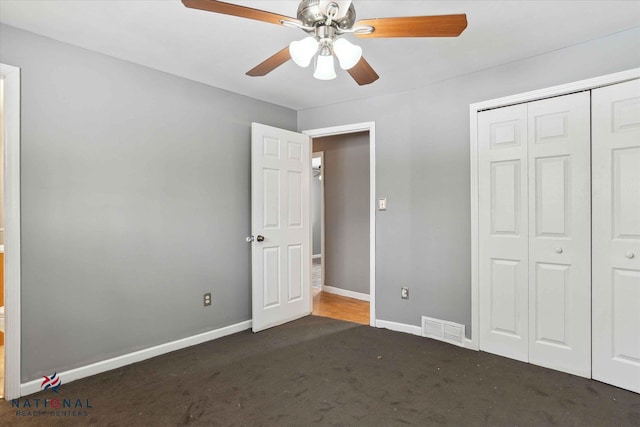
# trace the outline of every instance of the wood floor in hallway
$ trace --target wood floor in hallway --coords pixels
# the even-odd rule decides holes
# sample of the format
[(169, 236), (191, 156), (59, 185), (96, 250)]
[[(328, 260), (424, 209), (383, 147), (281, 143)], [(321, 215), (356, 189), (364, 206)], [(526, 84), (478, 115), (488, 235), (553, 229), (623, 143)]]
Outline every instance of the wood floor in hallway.
[(337, 295), (321, 291), (320, 289), (313, 288), (313, 309), (312, 314), (314, 315), (342, 320), (368, 325), (370, 320), (370, 309), (369, 302)]

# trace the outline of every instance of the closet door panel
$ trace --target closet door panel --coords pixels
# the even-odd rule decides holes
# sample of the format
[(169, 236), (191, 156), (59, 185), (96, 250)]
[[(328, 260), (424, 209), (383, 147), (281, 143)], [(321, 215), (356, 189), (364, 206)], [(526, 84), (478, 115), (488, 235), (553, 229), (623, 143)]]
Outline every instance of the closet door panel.
[(534, 102), (528, 104), (529, 269), (529, 362), (586, 377), (591, 376), (590, 307), (591, 301), (590, 284), (590, 96), (588, 91)]
[(526, 133), (526, 105), (521, 105), (482, 112), (478, 115), (479, 153), (479, 252), (480, 348), (485, 351), (524, 361), (528, 361), (527, 276), (527, 178)]
[(593, 90), (593, 140), (592, 144), (593, 162), (593, 378), (640, 393), (640, 81), (636, 80)]

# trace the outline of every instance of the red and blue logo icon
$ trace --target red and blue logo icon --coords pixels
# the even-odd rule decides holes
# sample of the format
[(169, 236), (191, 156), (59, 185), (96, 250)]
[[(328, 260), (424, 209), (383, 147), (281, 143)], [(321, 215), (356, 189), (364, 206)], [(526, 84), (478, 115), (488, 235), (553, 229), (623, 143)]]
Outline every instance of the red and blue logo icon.
[(49, 389), (49, 388), (56, 393), (58, 393), (59, 388), (62, 383), (60, 378), (55, 371), (54, 374), (50, 376), (45, 376), (43, 377), (44, 379), (41, 385), (41, 390), (43, 391)]

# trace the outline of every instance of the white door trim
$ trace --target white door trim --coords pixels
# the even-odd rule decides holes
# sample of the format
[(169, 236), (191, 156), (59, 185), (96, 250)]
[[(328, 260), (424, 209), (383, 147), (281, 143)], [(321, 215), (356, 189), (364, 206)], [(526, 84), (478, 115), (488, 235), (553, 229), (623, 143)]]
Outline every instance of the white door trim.
[(20, 200), (20, 69), (10, 65), (0, 64), (0, 76), (3, 80), (4, 85), (5, 173), (5, 219), (4, 290), (5, 316), (5, 383), (4, 398), (8, 400), (20, 397), (21, 374), (20, 357), (21, 344), (20, 339), (21, 304), (20, 299), (21, 291)]
[(375, 248), (376, 236), (375, 208), (376, 204), (375, 170), (375, 122), (364, 122), (360, 123), (323, 128), (302, 131), (302, 133), (314, 138), (359, 132), (365, 131), (369, 131), (369, 147), (370, 169), (370, 239), (369, 243), (370, 251), (370, 325), (375, 327), (375, 264), (376, 252)]
[(478, 332), (479, 324), (479, 234), (479, 198), (478, 177), (477, 116), (480, 111), (553, 97), (581, 91), (589, 90), (640, 78), (640, 68), (625, 71), (570, 83), (500, 98), (470, 104), (470, 172), (471, 206), (471, 296), (472, 309), (471, 322), (471, 341), (468, 348), (479, 350), (479, 336)]

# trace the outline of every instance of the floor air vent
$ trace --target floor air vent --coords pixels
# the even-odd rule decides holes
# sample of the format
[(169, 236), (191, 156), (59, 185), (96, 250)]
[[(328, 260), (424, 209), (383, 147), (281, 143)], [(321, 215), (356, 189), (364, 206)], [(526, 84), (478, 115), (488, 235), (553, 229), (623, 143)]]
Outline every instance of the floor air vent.
[(457, 323), (445, 321), (438, 319), (422, 316), (422, 336), (439, 340), (460, 346), (464, 346), (465, 330), (465, 326)]

